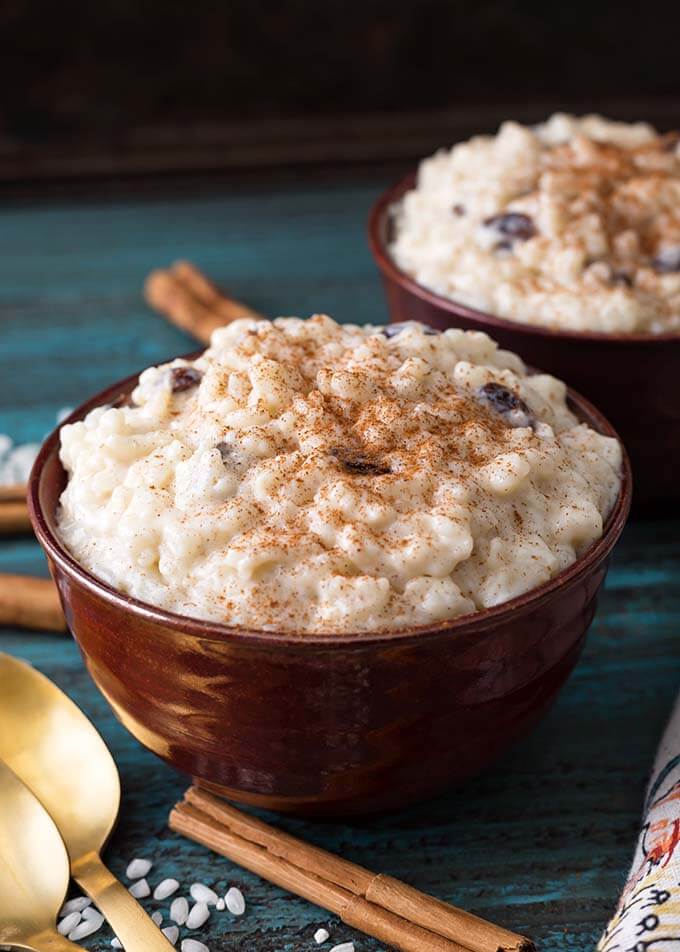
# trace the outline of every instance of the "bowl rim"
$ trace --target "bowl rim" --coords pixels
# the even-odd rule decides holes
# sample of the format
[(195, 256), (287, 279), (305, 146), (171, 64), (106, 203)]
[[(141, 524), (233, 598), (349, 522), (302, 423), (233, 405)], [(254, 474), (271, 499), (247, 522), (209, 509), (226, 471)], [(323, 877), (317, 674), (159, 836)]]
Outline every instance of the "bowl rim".
[[(291, 648), (323, 647), (327, 649), (369, 646), (377, 644), (403, 645), (421, 640), (425, 637), (464, 632), (482, 635), (506, 616), (525, 612), (546, 601), (559, 589), (576, 581), (595, 568), (610, 554), (624, 527), (631, 507), (632, 491), (632, 471), (626, 449), (613, 426), (588, 400), (567, 387), (567, 402), (579, 418), (604, 435), (616, 438), (622, 449), (621, 486), (615, 503), (605, 523), (602, 534), (572, 563), (548, 581), (499, 605), (429, 625), (371, 631), (334, 633), (260, 630), (227, 625), (169, 611), (120, 592), (90, 572), (71, 555), (50, 524), (55, 516), (47, 517), (39, 499), (47, 463), (55, 457), (57, 465), (61, 467), (58, 455), (61, 427), (80, 420), (95, 407), (109, 404), (131, 392), (139, 377), (138, 372), (108, 387), (80, 405), (52, 431), (43, 443), (30, 474), (27, 494), (29, 511), (35, 534), (48, 557), (69, 579), (118, 608), (127, 611), (181, 635), (219, 642), (258, 645), (274, 644)], [(184, 356), (179, 359), (195, 359), (203, 349)]]
[(392, 209), (416, 184), (417, 170), (410, 172), (380, 194), (370, 209), (367, 225), (368, 243), (373, 256), (381, 272), (405, 290), (433, 306), (447, 312), (454, 318), (468, 318), (495, 329), (523, 334), (532, 337), (543, 337), (557, 341), (586, 342), (596, 342), (623, 345), (649, 346), (672, 342), (680, 343), (680, 330), (654, 334), (637, 333), (617, 334), (600, 331), (576, 331), (517, 321), (501, 317), (456, 301), (434, 291), (419, 283), (399, 267), (390, 255), (384, 240), (385, 222)]

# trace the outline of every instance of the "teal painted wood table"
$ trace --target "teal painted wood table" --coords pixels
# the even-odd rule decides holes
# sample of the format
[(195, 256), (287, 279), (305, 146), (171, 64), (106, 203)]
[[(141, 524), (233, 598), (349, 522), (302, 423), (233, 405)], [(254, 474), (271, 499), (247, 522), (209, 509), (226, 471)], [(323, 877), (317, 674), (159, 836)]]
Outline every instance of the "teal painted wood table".
[[(397, 814), (354, 823), (280, 820), (283, 827), (375, 870), (390, 873), (426, 891), (535, 938), (542, 950), (591, 950), (612, 909), (632, 854), (646, 773), (680, 678), (680, 519), (666, 518), (632, 522), (619, 545), (583, 658), (556, 705), (537, 731), (485, 774), (437, 800)], [(384, 321), (383, 296), (364, 240), (364, 222), (371, 201), (385, 183), (385, 175), (366, 173), (343, 178), (286, 175), (275, 180), (169, 181), (132, 188), (112, 185), (5, 199), (0, 222), (0, 430), (20, 442), (38, 440), (52, 427), (56, 412), (143, 366), (191, 349), (193, 342), (146, 309), (139, 290), (149, 270), (185, 256), (231, 289), (233, 293), (268, 315), (325, 311), (344, 321)], [(67, 638), (8, 630), (0, 631), (0, 649), (26, 659), (55, 680), (87, 711), (109, 744), (121, 771), (124, 796), (121, 818), (106, 857), (119, 875), (136, 855), (153, 858), (152, 884), (165, 877), (241, 887), (249, 903), (245, 917), (216, 912), (200, 935), (213, 951), (242, 948), (259, 952), (314, 950), (313, 931), (329, 917), (322, 911), (257, 879), (168, 831), (165, 817), (187, 782), (142, 749), (115, 720), (87, 677), (75, 645)], [(35, 540), (24, 537), (0, 540), (0, 571), (46, 574), (46, 565)], [(379, 944), (336, 923), (330, 927), (334, 942), (353, 938), (359, 951), (374, 952)], [(111, 934), (103, 930), (87, 942), (96, 951), (109, 947)]]

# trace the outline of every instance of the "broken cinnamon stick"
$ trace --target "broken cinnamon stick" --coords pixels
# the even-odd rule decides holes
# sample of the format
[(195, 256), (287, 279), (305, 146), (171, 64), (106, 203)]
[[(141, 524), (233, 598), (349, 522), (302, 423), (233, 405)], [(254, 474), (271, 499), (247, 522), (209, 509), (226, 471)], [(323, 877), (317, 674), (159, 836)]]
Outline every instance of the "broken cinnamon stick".
[(31, 524), (28, 512), (28, 507), (26, 502), (22, 500), (0, 501), (0, 534), (10, 534), (31, 531)]
[(18, 484), (14, 485), (0, 485), (0, 502), (9, 501), (25, 501), (27, 493), (27, 486), (24, 484)]
[(20, 575), (0, 574), (0, 625), (56, 632), (66, 632), (66, 624), (57, 590), (52, 580)]
[(161, 313), (173, 323), (202, 342), (208, 344), (213, 331), (237, 319), (243, 318), (262, 320), (263, 316), (246, 305), (224, 294), (190, 262), (178, 261), (169, 269), (159, 269), (152, 272), (146, 280), (144, 290), (145, 297), (150, 306)]

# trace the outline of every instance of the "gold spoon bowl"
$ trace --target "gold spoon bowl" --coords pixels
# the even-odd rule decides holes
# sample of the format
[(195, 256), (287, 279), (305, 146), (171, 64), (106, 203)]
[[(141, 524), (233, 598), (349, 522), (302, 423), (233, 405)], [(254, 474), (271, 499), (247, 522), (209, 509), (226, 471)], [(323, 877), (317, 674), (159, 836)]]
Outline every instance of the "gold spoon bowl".
[(0, 653), (0, 757), (35, 795), (54, 820), (68, 852), (72, 876), (103, 913), (127, 952), (172, 952), (173, 947), (128, 891), (105, 866), (100, 855), (113, 829), (120, 808), (120, 781), (113, 758), (97, 731), (79, 708), (47, 678), (26, 664)]
[(43, 952), (73, 952), (79, 948), (56, 931), (55, 922), (67, 891), (69, 880), (69, 860), (65, 846), (56, 826), (48, 813), (38, 800), (10, 769), (0, 761), (0, 944)]

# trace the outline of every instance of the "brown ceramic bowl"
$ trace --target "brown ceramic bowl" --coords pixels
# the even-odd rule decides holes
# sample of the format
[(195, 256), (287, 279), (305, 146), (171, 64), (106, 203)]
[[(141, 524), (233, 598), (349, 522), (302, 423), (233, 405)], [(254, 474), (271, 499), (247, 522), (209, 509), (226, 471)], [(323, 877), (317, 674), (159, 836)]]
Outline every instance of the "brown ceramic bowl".
[[(57, 537), (54, 515), (67, 478), (58, 457), (58, 429), (45, 442), (30, 477), (29, 502), (34, 529), (47, 555), (69, 624), (92, 677), (120, 720), (142, 744), (213, 791), (243, 802), (289, 812), (347, 814), (395, 808), (428, 796), (488, 765), (539, 720), (556, 696), (578, 658), (606, 572), (609, 555), (623, 528), (631, 500), (631, 474), (625, 459), (622, 490), (602, 536), (576, 562), (551, 581), (503, 605), (429, 628), (372, 634), (311, 636), (237, 629), (173, 614), (126, 596), (97, 579), (74, 560)], [(94, 406), (112, 402), (133, 388), (136, 376), (106, 390), (74, 412), (67, 422), (79, 420)], [(616, 435), (606, 420), (583, 399), (571, 393), (571, 407), (584, 420), (606, 435)]]
[(680, 502), (680, 334), (644, 335), (640, 334), (618, 335), (590, 332), (569, 332), (514, 322), (463, 305), (428, 290), (399, 269), (387, 251), (394, 207), (415, 184), (416, 174), (412, 174), (381, 195), (370, 213), (368, 229), (370, 247), (380, 271), (386, 293), (391, 321), (418, 320), (440, 329), (456, 327), (487, 332), (504, 348), (519, 354), (530, 366), (538, 367), (564, 380), (595, 403), (615, 426), (630, 455), (635, 479), (635, 503), (646, 506)]

